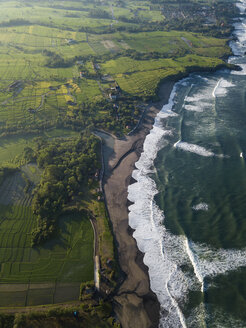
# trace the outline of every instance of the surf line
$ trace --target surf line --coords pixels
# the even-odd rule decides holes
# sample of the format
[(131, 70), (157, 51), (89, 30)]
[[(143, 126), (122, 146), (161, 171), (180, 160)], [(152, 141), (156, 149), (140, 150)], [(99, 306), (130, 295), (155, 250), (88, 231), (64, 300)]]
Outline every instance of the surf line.
[(201, 292), (204, 293), (204, 280), (200, 272), (199, 273), (199, 268), (197, 264), (196, 258), (191, 248), (191, 244), (187, 238), (188, 237), (185, 237), (184, 244), (186, 251), (187, 254), (193, 267), (195, 275), (200, 283), (201, 285)]
[[(172, 271), (169, 275), (169, 278), (165, 283), (166, 290), (172, 305), (176, 310), (179, 320), (181, 324), (182, 328), (187, 328), (185, 321), (184, 315), (180, 309), (178, 302), (175, 299), (171, 294), (169, 290), (168, 283), (172, 274)], [(154, 218), (154, 205), (155, 207), (154, 194), (151, 198), (150, 203), (150, 208), (151, 214), (150, 219), (152, 227), (152, 229), (155, 229), (158, 233), (159, 235), (159, 232), (156, 226)], [(165, 261), (165, 254), (161, 238), (159, 238), (159, 243), (161, 256), (164, 261)]]
[[(185, 321), (184, 315), (183, 314), (179, 307), (178, 303), (177, 302), (172, 296), (169, 290), (168, 285), (168, 281), (166, 281), (166, 289), (172, 304), (176, 309), (180, 322), (182, 326), (182, 328), (187, 328)], [(171, 274), (169, 277), (170, 278)]]
[(216, 97), (216, 91), (220, 84), (222, 80), (222, 78), (220, 78), (215, 87), (212, 93), (212, 95), (215, 99)]
[[(185, 321), (184, 315), (183, 314), (179, 307), (179, 304), (171, 294), (168, 287), (168, 281), (169, 281), (172, 274), (172, 271), (169, 276), (169, 278), (165, 283), (166, 290), (172, 305), (176, 310), (179, 320), (181, 324), (182, 328), (187, 328)], [(159, 235), (159, 232), (156, 226), (155, 220), (154, 217), (154, 208), (155, 204), (154, 197), (156, 195), (152, 195), (151, 199), (150, 200), (150, 214), (151, 212), (150, 218), (152, 229), (154, 229)], [(164, 261), (165, 261), (165, 251), (164, 251), (161, 238), (159, 238), (159, 243), (161, 256)]]

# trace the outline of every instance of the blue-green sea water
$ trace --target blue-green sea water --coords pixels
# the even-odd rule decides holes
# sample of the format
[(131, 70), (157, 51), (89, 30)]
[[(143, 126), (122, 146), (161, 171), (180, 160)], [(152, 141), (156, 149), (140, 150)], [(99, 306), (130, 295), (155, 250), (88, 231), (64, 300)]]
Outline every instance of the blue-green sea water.
[(241, 11), (240, 21), (235, 24), (235, 34), (238, 38), (238, 42), (232, 42), (231, 46), (235, 55), (230, 61), (241, 66), (243, 71), (221, 71), (211, 74), (194, 74), (176, 84), (171, 95), (169, 102), (157, 116), (153, 129), (146, 139), (143, 152), (132, 175), (137, 182), (129, 186), (129, 198), (134, 204), (130, 206), (129, 223), (135, 230), (134, 235), (141, 251), (145, 253), (144, 261), (149, 268), (149, 272), (152, 290), (156, 293), (161, 305), (160, 327), (166, 328), (193, 327), (246, 327), (246, 55), (246, 18), (244, 14), (246, 3), (242, 2), (238, 5)]

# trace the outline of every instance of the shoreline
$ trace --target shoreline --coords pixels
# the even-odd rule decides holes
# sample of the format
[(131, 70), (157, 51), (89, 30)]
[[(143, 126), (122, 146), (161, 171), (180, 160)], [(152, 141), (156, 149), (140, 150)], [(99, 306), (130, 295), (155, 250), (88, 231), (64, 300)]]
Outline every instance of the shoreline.
[(150, 288), (150, 282), (148, 272), (148, 268), (143, 262), (143, 253), (139, 251), (136, 241), (132, 236), (134, 230), (129, 227), (128, 222), (128, 211), (129, 201), (127, 198), (129, 184), (132, 182), (132, 172), (135, 168), (135, 164), (139, 158), (143, 149), (143, 145), (145, 138), (152, 128), (157, 114), (168, 101), (174, 85), (176, 81), (166, 81), (160, 85), (158, 93), (160, 100), (159, 102), (148, 105), (145, 116), (137, 130), (132, 134), (127, 136), (123, 139), (118, 139), (115, 137), (99, 132), (104, 141), (103, 146), (103, 157), (105, 165), (105, 172), (103, 180), (103, 184), (105, 195), (105, 200), (113, 231), (117, 246), (118, 259), (122, 274), (123, 281), (119, 287), (114, 298), (115, 311), (123, 328), (151, 328), (158, 327), (160, 306), (157, 298)]
[(225, 68), (233, 70), (240, 70), (241, 68), (237, 65), (232, 65), (225, 64), (212, 68), (201, 68), (195, 67), (182, 73), (179, 73), (159, 83), (157, 93), (159, 98), (158, 102), (149, 103), (146, 107), (145, 113), (141, 119), (141, 123), (122, 139), (119, 139), (109, 133), (102, 131), (96, 132), (104, 141), (102, 148), (104, 167), (104, 174), (102, 182), (105, 199), (105, 203), (112, 226), (113, 233), (116, 244), (119, 264), (121, 272), (120, 285), (114, 296), (114, 309), (123, 328), (155, 328), (159, 326), (160, 310), (160, 305), (156, 295), (150, 288), (149, 269), (143, 262), (144, 254), (138, 249), (136, 241), (132, 235), (134, 231), (128, 224), (128, 208), (131, 202), (127, 199), (128, 191), (128, 186), (133, 182), (132, 173), (135, 168), (135, 163), (138, 161), (143, 150), (143, 145), (146, 137), (150, 132), (153, 126), (155, 118), (164, 105), (168, 103), (171, 93), (175, 84), (179, 81), (193, 73), (206, 72), (213, 72)]

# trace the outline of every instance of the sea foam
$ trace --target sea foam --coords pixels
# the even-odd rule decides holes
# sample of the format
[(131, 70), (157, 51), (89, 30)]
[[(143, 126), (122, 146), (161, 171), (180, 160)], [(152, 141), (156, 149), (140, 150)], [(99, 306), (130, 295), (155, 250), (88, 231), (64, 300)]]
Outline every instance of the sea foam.
[[(156, 203), (154, 199), (158, 192), (156, 184), (149, 174), (154, 172), (154, 161), (159, 150), (170, 142), (168, 138), (173, 134), (173, 130), (165, 130), (161, 121), (177, 115), (172, 110), (175, 103), (174, 99), (177, 89), (190, 83), (187, 78), (175, 84), (168, 103), (157, 116), (152, 131), (146, 138), (144, 145), (144, 149), (133, 173), (133, 177), (137, 182), (128, 187), (128, 198), (133, 203), (129, 208), (129, 225), (135, 230), (133, 235), (137, 242), (139, 248), (144, 254), (144, 262), (149, 268), (149, 272), (151, 288), (157, 295), (161, 307), (160, 328), (178, 328), (193, 327), (200, 328), (206, 326), (210, 319), (202, 301), (199, 306), (195, 307), (186, 319), (182, 313), (182, 309), (188, 297), (189, 291), (196, 291), (203, 294), (206, 289), (207, 278), (226, 273), (237, 268), (246, 266), (246, 249), (240, 250), (226, 249), (214, 249), (206, 245), (194, 242), (183, 235), (174, 235), (165, 229), (165, 216)], [(215, 156), (213, 152), (203, 147), (182, 141), (178, 141), (175, 146), (180, 149), (192, 152), (202, 156)], [(211, 319), (216, 323), (210, 327), (229, 327), (234, 326), (241, 327), (241, 323), (223, 313)], [(185, 99), (184, 110), (203, 111), (198, 102), (207, 102), (207, 95), (200, 95), (200, 99), (193, 97)], [(225, 95), (228, 88), (233, 86), (230, 82), (224, 79), (215, 82), (212, 92), (215, 98)], [(202, 202), (191, 207), (196, 211), (209, 210), (209, 204)], [(244, 53), (244, 49), (239, 43), (231, 42), (236, 55)], [(244, 37), (244, 33), (240, 26), (236, 25), (237, 30), (241, 41)], [(244, 11), (246, 7), (243, 3), (239, 10)], [(190, 270), (183, 270), (184, 265), (188, 266)]]
[[(205, 278), (215, 276), (246, 265), (246, 250), (235, 250), (213, 249), (205, 245), (193, 242), (182, 235), (178, 236), (172, 234), (164, 228), (165, 216), (154, 201), (154, 196), (158, 193), (155, 182), (145, 173), (148, 169), (142, 167), (141, 163), (137, 163), (138, 169), (133, 172), (133, 177), (138, 181), (129, 186), (129, 192), (128, 199), (134, 203), (129, 208), (129, 224), (135, 231), (133, 235), (137, 242), (139, 248), (144, 254), (144, 262), (149, 268), (149, 272), (151, 288), (156, 294), (161, 305), (163, 315), (160, 321), (160, 327), (167, 327), (172, 328), (187, 327), (185, 319), (181, 309), (187, 300), (189, 291), (194, 290), (203, 293), (205, 289)], [(182, 266), (186, 264), (194, 271), (193, 277), (189, 273), (182, 271)]]
[[(139, 161), (135, 164), (137, 169), (133, 171), (132, 176), (137, 182), (129, 186), (128, 191), (128, 199), (133, 203), (129, 208), (129, 224), (135, 231), (133, 235), (137, 242), (139, 248), (144, 254), (144, 262), (149, 268), (149, 272), (151, 288), (156, 294), (161, 306), (161, 312), (160, 327), (179, 328), (183, 328), (188, 327), (186, 321), (194, 320), (189, 317), (185, 319), (181, 309), (186, 302), (189, 292), (193, 290), (203, 293), (205, 289), (205, 278), (215, 276), (246, 265), (246, 250), (236, 251), (237, 250), (212, 249), (205, 245), (192, 242), (182, 235), (174, 235), (167, 231), (164, 224), (165, 220), (164, 214), (157, 205), (154, 199), (158, 192), (155, 182), (150, 178), (149, 173), (154, 173), (154, 161), (159, 150), (171, 142), (167, 139), (172, 134), (172, 130), (165, 130), (161, 121), (171, 116), (177, 116), (172, 110), (175, 103), (174, 100), (177, 88), (182, 86), (182, 83), (177, 83), (172, 91), (169, 102), (156, 117), (154, 126), (150, 133), (146, 138), (144, 144), (144, 150), (140, 157)], [(214, 156), (214, 153), (200, 146), (179, 141), (176, 143), (176, 147), (186, 151), (190, 151), (202, 156)], [(206, 316), (206, 312), (204, 308), (200, 313), (199, 324), (195, 327), (202, 327)], [(193, 206), (193, 210), (207, 210), (209, 206), (205, 203), (200, 203)], [(187, 265), (194, 274), (192, 275), (188, 272), (182, 269), (183, 265)]]
[[(187, 300), (189, 291), (194, 290), (199, 291), (203, 293), (205, 288), (205, 278), (215, 276), (246, 265), (246, 250), (226, 250), (222, 249), (216, 250), (202, 244), (192, 242), (182, 235), (178, 236), (172, 234), (166, 230), (164, 224), (165, 218), (163, 213), (154, 201), (154, 197), (158, 192), (154, 181), (145, 173), (148, 169), (142, 167), (140, 163), (137, 163), (138, 170), (133, 171), (133, 177), (138, 181), (129, 186), (129, 198), (134, 204), (129, 207), (129, 224), (135, 231), (133, 235), (137, 241), (139, 249), (144, 253), (144, 262), (149, 268), (151, 288), (156, 294), (161, 305), (162, 311), (165, 315), (161, 318), (160, 327), (178, 328), (179, 327), (187, 327), (185, 319), (181, 310), (182, 306)], [(186, 272), (182, 272), (182, 265), (187, 264), (194, 272), (193, 276)]]
[(222, 78), (220, 78), (212, 92), (212, 96), (215, 98), (217, 97), (221, 97), (226, 95), (228, 90), (227, 89), (234, 86), (234, 84)]
[(198, 145), (185, 142), (179, 141), (174, 144), (174, 146), (175, 148), (180, 149), (184, 151), (188, 151), (189, 152), (194, 153), (201, 156), (208, 157), (215, 156), (215, 153), (212, 152), (203, 147)]
[(206, 203), (199, 203), (199, 204), (192, 206), (192, 209), (196, 211), (208, 211), (209, 209), (209, 205)]

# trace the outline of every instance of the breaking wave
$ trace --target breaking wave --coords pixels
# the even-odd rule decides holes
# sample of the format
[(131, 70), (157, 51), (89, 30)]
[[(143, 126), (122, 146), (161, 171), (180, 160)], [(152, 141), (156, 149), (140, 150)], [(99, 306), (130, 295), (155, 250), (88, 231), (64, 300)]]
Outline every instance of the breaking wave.
[(174, 144), (174, 146), (175, 148), (194, 153), (201, 156), (208, 157), (215, 156), (215, 153), (212, 152), (204, 148), (204, 147), (189, 143), (180, 141), (179, 141)]
[[(153, 173), (154, 161), (159, 150), (169, 144), (168, 137), (165, 141), (165, 137), (171, 135), (173, 130), (165, 130), (160, 122), (160, 118), (167, 118), (177, 114), (172, 111), (176, 90), (182, 83), (177, 83), (172, 91), (169, 102), (157, 116), (154, 126), (150, 133), (146, 138), (144, 145), (144, 151), (141, 156), (132, 175), (137, 182), (129, 186), (128, 191), (128, 199), (134, 204), (129, 207), (129, 224), (135, 231), (133, 235), (137, 242), (139, 248), (144, 254), (144, 262), (149, 268), (149, 272), (151, 288), (156, 294), (161, 305), (161, 314), (160, 327), (179, 328), (188, 327), (186, 321), (195, 320), (190, 318), (185, 319), (182, 310), (190, 291), (195, 290), (203, 293), (205, 289), (204, 278), (214, 276), (234, 269), (246, 265), (246, 250), (236, 251), (237, 250), (212, 249), (205, 245), (195, 243), (187, 239), (185, 235), (176, 236), (167, 231), (164, 224), (165, 220), (164, 214), (157, 205), (154, 199), (158, 192), (155, 182), (150, 178), (149, 173)], [(214, 156), (213, 152), (207, 150), (203, 147), (178, 141), (175, 147), (197, 153), (202, 156)], [(206, 312), (204, 308), (200, 313), (199, 322), (196, 327), (202, 327), (202, 323), (206, 318)], [(201, 203), (193, 206), (193, 210), (208, 210), (208, 204)], [(183, 265), (187, 265), (191, 268), (189, 272), (181, 270)], [(194, 272), (192, 276), (190, 272)]]
[(199, 203), (199, 204), (192, 206), (192, 209), (196, 211), (202, 211), (200, 210), (204, 211), (208, 211), (209, 209), (209, 208), (208, 204), (204, 203)]
[[(193, 242), (187, 239), (184, 235), (176, 236), (167, 231), (164, 225), (165, 218), (163, 213), (154, 201), (154, 197), (158, 192), (154, 181), (146, 173), (152, 171), (150, 166), (145, 166), (145, 158), (136, 163), (137, 169), (133, 173), (133, 177), (137, 182), (129, 186), (128, 193), (129, 191), (128, 199), (135, 204), (129, 206), (129, 224), (135, 231), (133, 235), (137, 242), (139, 248), (144, 254), (144, 262), (149, 268), (149, 272), (151, 288), (156, 294), (161, 306), (161, 313), (160, 328), (181, 328), (188, 327), (182, 311), (182, 309), (187, 299), (189, 292), (193, 290), (203, 293), (205, 289), (205, 278), (216, 276), (246, 265), (246, 250), (237, 250), (213, 249), (205, 245)], [(205, 320), (205, 311), (202, 319), (200, 316), (199, 323), (196, 327), (202, 327), (202, 320)], [(181, 270), (183, 265), (189, 265), (190, 272)], [(200, 209), (204, 209), (205, 204), (200, 204)], [(150, 157), (147, 162), (152, 165)], [(187, 322), (192, 319), (187, 317)], [(193, 271), (193, 276), (189, 273)]]
[(235, 85), (232, 83), (222, 78), (217, 82), (217, 83), (212, 93), (212, 95), (214, 98), (224, 96), (227, 94), (227, 89)]
[[(178, 88), (191, 84), (190, 79), (185, 79), (175, 84), (170, 96), (169, 103), (165, 105), (157, 116), (153, 128), (145, 139), (143, 151), (132, 175), (137, 182), (132, 184), (128, 187), (128, 199), (133, 203), (129, 208), (129, 225), (135, 230), (133, 235), (137, 242), (139, 248), (144, 254), (144, 262), (149, 268), (149, 273), (151, 288), (157, 295), (161, 307), (160, 328), (182, 328), (191, 327), (202, 328), (212, 321), (211, 327), (245, 327), (240, 322), (222, 313), (213, 314), (213, 318), (208, 314), (203, 302), (198, 306), (192, 309), (191, 313), (185, 318), (183, 311), (191, 290), (200, 293), (202, 297), (208, 286), (206, 278), (213, 277), (246, 266), (246, 249), (239, 250), (229, 249), (214, 249), (206, 245), (189, 240), (185, 235), (174, 235), (165, 228), (165, 216), (154, 200), (158, 192), (156, 184), (149, 174), (154, 173), (154, 161), (159, 150), (170, 144), (170, 136), (174, 135), (175, 131), (163, 127), (162, 120), (179, 115), (172, 110), (175, 104), (175, 96)], [(210, 99), (208, 94), (196, 95), (192, 97), (185, 96), (183, 107), (187, 111), (201, 112), (210, 105), (211, 91), (210, 87)], [(201, 146), (180, 140), (173, 145), (178, 149), (194, 153), (203, 157), (221, 156)], [(213, 88), (212, 93), (213, 98), (224, 96), (229, 88), (235, 86), (230, 82), (222, 78), (217, 81), (208, 81)], [(230, 44), (236, 55), (244, 53), (239, 44), (244, 37), (246, 41), (246, 34), (241, 24), (235, 26), (236, 32), (239, 32), (239, 41)], [(209, 211), (209, 204), (202, 202), (192, 206), (193, 211)], [(246, 7), (244, 2), (239, 9), (244, 11)], [(187, 269), (183, 270), (185, 265)]]

